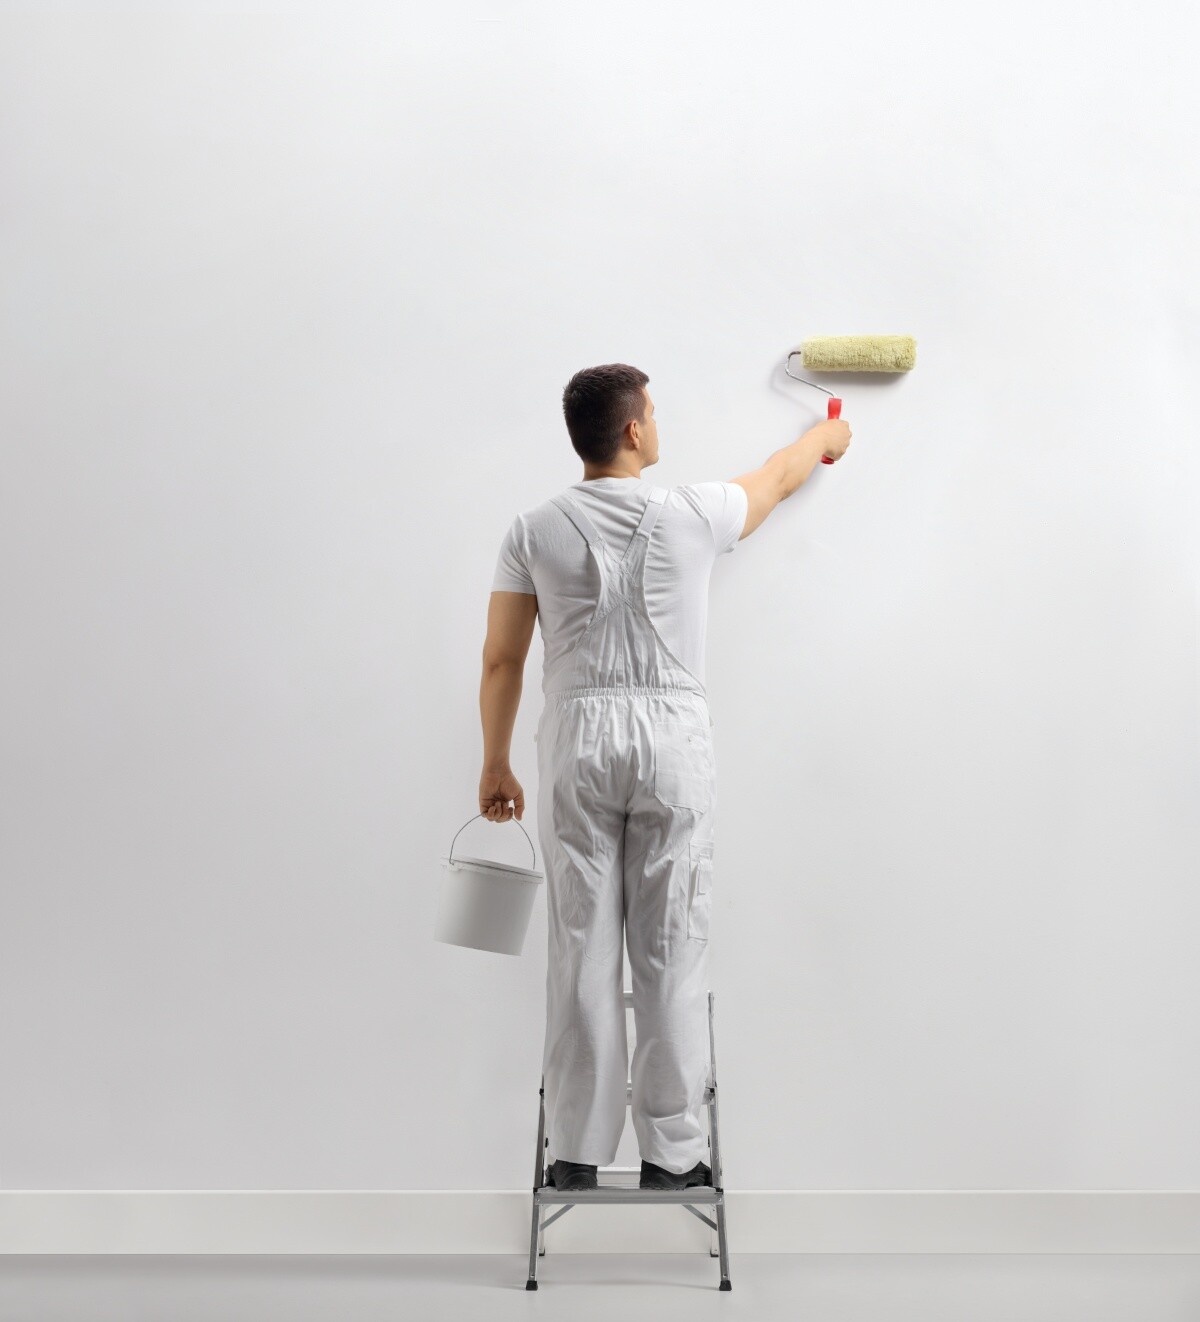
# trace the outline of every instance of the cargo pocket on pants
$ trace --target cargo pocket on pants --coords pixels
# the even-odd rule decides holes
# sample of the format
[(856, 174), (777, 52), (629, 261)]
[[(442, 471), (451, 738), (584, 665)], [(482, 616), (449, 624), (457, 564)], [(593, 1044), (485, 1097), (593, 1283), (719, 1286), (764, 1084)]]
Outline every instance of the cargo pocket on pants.
[(714, 846), (712, 841), (692, 841), (689, 852), (690, 874), (687, 934), (689, 938), (708, 941), (711, 909), (711, 890)]
[(703, 727), (681, 723), (669, 718), (653, 720), (654, 754), (653, 794), (664, 804), (686, 808), (702, 813), (707, 812), (711, 804), (713, 769), (710, 731)]

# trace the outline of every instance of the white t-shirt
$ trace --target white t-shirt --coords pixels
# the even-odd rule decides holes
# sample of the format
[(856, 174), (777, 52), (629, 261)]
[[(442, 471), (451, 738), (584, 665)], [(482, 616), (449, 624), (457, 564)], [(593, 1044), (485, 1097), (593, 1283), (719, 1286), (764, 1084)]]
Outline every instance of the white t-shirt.
[[(669, 488), (650, 540), (644, 578), (647, 609), (662, 638), (683, 664), (703, 683), (709, 578), (717, 556), (732, 550), (742, 534), (748, 509), (748, 495), (740, 484), (723, 481), (710, 481)], [(508, 530), (499, 553), (492, 589), (536, 594), (544, 651), (544, 671), (550, 671), (562, 653), (573, 647), (592, 614), (599, 589), (598, 573), (584, 538), (561, 510), (549, 500), (516, 517)], [(640, 520), (650, 483), (638, 477), (606, 477), (575, 482), (566, 492), (581, 505), (618, 561), (623, 555)]]

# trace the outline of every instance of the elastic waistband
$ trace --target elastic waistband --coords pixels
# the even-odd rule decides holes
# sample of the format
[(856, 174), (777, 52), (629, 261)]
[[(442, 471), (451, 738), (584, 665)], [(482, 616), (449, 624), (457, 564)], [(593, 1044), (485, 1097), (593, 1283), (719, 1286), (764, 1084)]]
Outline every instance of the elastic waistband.
[(706, 693), (701, 691), (680, 686), (650, 686), (624, 685), (604, 687), (598, 686), (552, 691), (544, 695), (546, 701), (561, 701), (590, 696), (669, 695), (679, 697), (694, 697), (706, 701)]

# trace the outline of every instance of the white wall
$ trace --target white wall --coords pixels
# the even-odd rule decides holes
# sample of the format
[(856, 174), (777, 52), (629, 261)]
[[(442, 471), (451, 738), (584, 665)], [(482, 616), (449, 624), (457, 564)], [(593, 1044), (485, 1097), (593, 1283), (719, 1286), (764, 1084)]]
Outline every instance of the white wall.
[[(432, 942), (439, 857), (477, 807), (480, 651), (495, 552), (510, 518), (582, 475), (561, 421), (561, 388), (578, 367), (620, 359), (651, 374), (666, 485), (741, 474), (825, 414), (824, 396), (785, 377), (783, 358), (809, 334), (913, 333), (918, 365), (901, 379), (837, 378), (855, 439), (714, 572), (708, 660), (720, 793), (712, 950), (727, 1181), (735, 1189), (1188, 1188), (1200, 1183), (1198, 570), (1200, 300), (1193, 242), (1198, 106), (1185, 5), (856, 6), (478, 3), (421, 6), (7, 5), (0, 13), (3, 330), (3, 920), (0, 926), (0, 1187), (52, 1189), (527, 1188), (533, 1168), (544, 1004), (545, 914), (540, 904), (520, 961)], [(513, 747), (533, 835), (541, 650), (535, 639)], [(528, 858), (518, 828), (474, 822), (457, 846)]]

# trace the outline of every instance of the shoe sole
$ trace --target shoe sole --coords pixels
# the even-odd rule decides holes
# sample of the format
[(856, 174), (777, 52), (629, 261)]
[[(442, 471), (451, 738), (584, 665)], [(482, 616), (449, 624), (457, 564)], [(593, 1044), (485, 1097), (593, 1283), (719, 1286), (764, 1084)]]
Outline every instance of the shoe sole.
[(639, 1184), (639, 1189), (678, 1191), (691, 1188), (712, 1188), (711, 1182), (705, 1181), (696, 1181), (681, 1185), (668, 1185), (659, 1183), (655, 1184)]
[(663, 1182), (661, 1177), (648, 1182), (639, 1182), (639, 1189), (645, 1189), (679, 1191), (683, 1189), (695, 1187), (703, 1188), (712, 1187), (711, 1172), (707, 1178), (702, 1177), (686, 1180), (680, 1184)]

